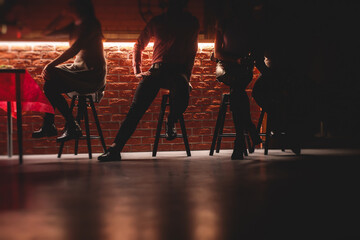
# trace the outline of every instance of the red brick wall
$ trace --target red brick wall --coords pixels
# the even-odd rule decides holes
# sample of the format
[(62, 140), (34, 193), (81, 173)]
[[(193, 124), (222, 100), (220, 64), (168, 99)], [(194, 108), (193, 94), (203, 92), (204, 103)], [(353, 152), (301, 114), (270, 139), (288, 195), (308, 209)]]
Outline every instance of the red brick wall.
[[(227, 86), (217, 82), (214, 75), (215, 69), (214, 63), (209, 60), (213, 48), (213, 44), (200, 44), (193, 71), (191, 82), (194, 88), (191, 93), (189, 106), (184, 114), (191, 150), (209, 150), (218, 112), (221, 94), (229, 91)], [(107, 85), (105, 95), (101, 102), (96, 106), (107, 146), (111, 144), (129, 108), (138, 81), (133, 75), (131, 66), (132, 44), (106, 43), (105, 48), (108, 67)], [(64, 43), (31, 43), (0, 42), (0, 64), (10, 64), (17, 68), (26, 68), (38, 84), (42, 85), (43, 81), (40, 75), (44, 65), (60, 54), (68, 45)], [(142, 119), (136, 131), (124, 149), (124, 151), (148, 151), (152, 150), (160, 106), (161, 96), (166, 91), (162, 90)], [(25, 154), (56, 154), (59, 147), (54, 138), (40, 140), (31, 138), (32, 131), (39, 128), (42, 122), (41, 113), (33, 112), (24, 112), (23, 126), (24, 132), (24, 148)], [(0, 110), (0, 155), (6, 154), (6, 112)], [(173, 141), (168, 141), (161, 139), (159, 145), (159, 151), (184, 150), (182, 139), (177, 139)], [(150, 66), (152, 51), (150, 46), (142, 53), (146, 70)], [(251, 113), (255, 125), (259, 116), (259, 108), (251, 98)], [(230, 113), (228, 113), (224, 132), (233, 132), (233, 126)], [(222, 149), (232, 148), (233, 138), (223, 138)], [(92, 140), (93, 152), (100, 153), (102, 149), (98, 139)], [(57, 111), (56, 118), (56, 124), (61, 133), (64, 121)], [(73, 141), (65, 144), (64, 153), (73, 153)], [(79, 152), (87, 153), (86, 141), (80, 141)], [(90, 117), (92, 134), (96, 134), (96, 127)], [(255, 69), (254, 80), (259, 76)], [(14, 140), (15, 154), (17, 151), (16, 144)], [(252, 87), (253, 81), (248, 87)], [(249, 95), (252, 90), (248, 89)], [(13, 135), (16, 140), (16, 134)]]

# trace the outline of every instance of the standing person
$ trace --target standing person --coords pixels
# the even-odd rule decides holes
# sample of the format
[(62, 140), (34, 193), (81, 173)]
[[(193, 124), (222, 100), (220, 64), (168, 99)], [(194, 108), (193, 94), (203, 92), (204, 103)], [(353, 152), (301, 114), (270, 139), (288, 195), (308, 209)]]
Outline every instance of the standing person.
[(234, 142), (234, 147), (231, 159), (235, 160), (239, 159), (243, 159), (243, 153), (245, 149), (244, 132), (248, 131), (252, 141), (253, 145), (259, 145), (262, 141), (251, 119), (249, 99), (245, 90), (247, 86), (251, 81), (253, 77), (254, 62), (261, 72), (265, 70), (264, 58), (259, 47), (259, 40), (255, 31), (259, 31), (255, 27), (255, 14), (253, 6), (245, 1), (229, 0), (224, 5), (224, 10), (217, 21), (215, 43), (215, 58), (219, 61), (217, 67), (217, 73), (223, 73), (217, 79), (230, 86), (230, 108), (232, 112), (234, 125), (236, 130), (236, 138)]
[[(167, 140), (173, 140), (176, 136), (174, 124), (187, 108), (189, 99), (190, 86), (189, 82), (198, 44), (197, 40), (199, 28), (199, 23), (196, 17), (192, 16), (189, 12), (185, 10), (187, 4), (187, 0), (168, 0), (167, 11), (163, 14), (153, 17), (149, 22), (141, 33), (134, 47), (133, 65), (135, 76), (141, 80), (137, 88), (129, 111), (118, 132), (113, 144), (106, 152), (98, 157), (98, 161), (117, 161), (122, 159), (120, 153), (124, 146), (135, 130), (138, 123), (148, 108), (155, 98), (160, 88), (170, 89), (170, 111), (166, 125), (166, 136)], [(154, 38), (154, 48), (153, 53), (152, 66), (149, 71), (141, 72), (141, 54), (149, 42), (151, 38)]]
[[(61, 15), (52, 22), (46, 31), (48, 36), (63, 34), (67, 34), (70, 38), (70, 47), (55, 59), (45, 66), (42, 75), (45, 81), (44, 88), (44, 92), (47, 97), (54, 108), (57, 108), (66, 120), (65, 129), (64, 133), (56, 140), (64, 141), (80, 137), (82, 135), (80, 127), (74, 118), (65, 99), (61, 94), (75, 91), (82, 93), (94, 92), (105, 86), (106, 65), (103, 48), (103, 36), (100, 23), (96, 18), (91, 0), (69, 0), (68, 5)], [(33, 132), (32, 137), (37, 138), (55, 136), (57, 135), (57, 130), (54, 124), (54, 114), (45, 113), (43, 124), (40, 130)], [(56, 29), (56, 27), (64, 17), (70, 17), (73, 21), (64, 28)], [(74, 57), (76, 56), (74, 63), (59, 65)]]

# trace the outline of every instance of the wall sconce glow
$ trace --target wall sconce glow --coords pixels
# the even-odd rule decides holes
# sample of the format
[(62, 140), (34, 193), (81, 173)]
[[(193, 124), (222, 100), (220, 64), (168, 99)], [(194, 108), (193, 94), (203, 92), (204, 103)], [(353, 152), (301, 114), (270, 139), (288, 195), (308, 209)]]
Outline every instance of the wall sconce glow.
[(1, 27), (1, 32), (0, 30), (1, 34), (6, 34), (7, 32), (7, 25), (6, 24), (2, 24)]

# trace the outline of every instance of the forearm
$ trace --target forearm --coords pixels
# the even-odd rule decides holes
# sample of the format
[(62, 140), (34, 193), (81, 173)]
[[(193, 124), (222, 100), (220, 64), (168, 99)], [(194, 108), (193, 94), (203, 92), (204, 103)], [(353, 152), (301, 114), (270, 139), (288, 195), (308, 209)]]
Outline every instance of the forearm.
[(54, 67), (74, 57), (79, 51), (77, 49), (73, 48), (69, 48), (62, 54), (51, 62), (49, 65)]

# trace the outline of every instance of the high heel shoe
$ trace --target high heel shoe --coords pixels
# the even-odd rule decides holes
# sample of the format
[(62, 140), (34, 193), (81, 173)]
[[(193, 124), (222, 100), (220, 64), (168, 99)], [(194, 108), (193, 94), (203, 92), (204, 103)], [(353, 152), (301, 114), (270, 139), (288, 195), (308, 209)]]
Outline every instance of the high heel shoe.
[(40, 129), (33, 132), (32, 134), (32, 138), (37, 138), (50, 137), (58, 135), (57, 130), (55, 126), (54, 123), (50, 124), (44, 124)]

